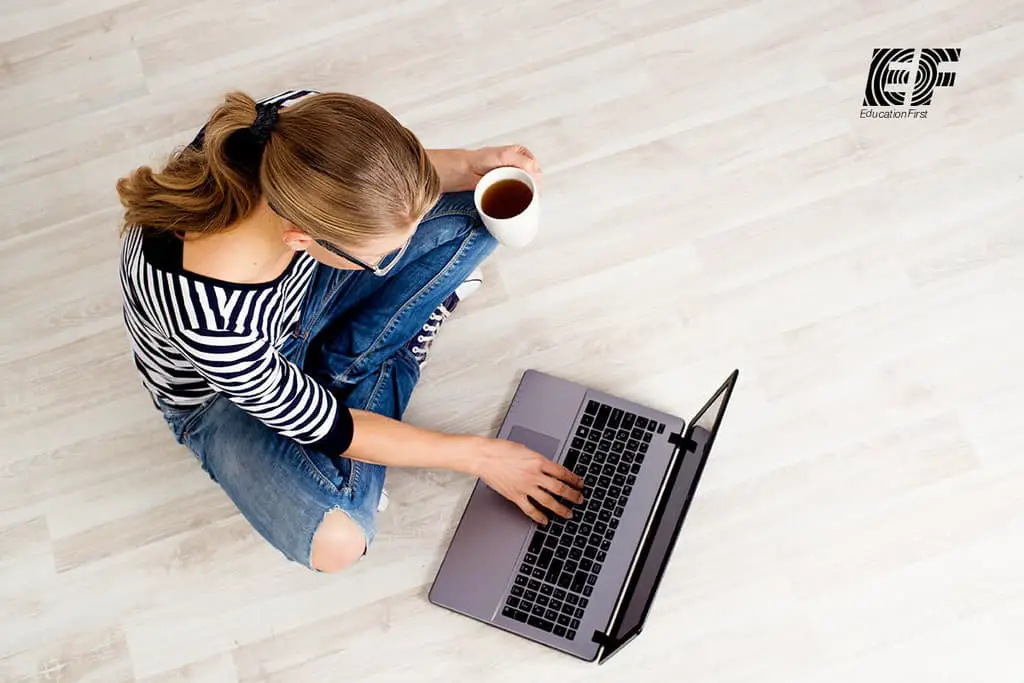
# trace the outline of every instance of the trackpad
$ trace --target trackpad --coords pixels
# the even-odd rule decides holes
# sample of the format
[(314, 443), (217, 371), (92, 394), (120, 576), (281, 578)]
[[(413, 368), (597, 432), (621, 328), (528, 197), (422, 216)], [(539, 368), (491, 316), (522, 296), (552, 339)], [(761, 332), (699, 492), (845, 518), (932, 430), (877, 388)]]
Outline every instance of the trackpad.
[(555, 460), (559, 452), (560, 442), (559, 440), (521, 426), (515, 425), (510, 431), (507, 439), (521, 444), (542, 455), (551, 460)]

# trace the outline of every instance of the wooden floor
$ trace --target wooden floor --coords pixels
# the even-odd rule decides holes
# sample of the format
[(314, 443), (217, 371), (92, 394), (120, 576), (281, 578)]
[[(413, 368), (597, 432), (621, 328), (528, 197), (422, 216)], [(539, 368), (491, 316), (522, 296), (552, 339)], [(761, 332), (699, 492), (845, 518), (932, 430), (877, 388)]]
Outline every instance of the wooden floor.
[[(673, 681), (780, 683), (1020, 681), (1024, 597), (1024, 6), (1019, 0), (693, 0), (403, 0), (385, 3), (369, 0), (4, 0), (0, 16), (0, 435), (0, 681), (110, 682)], [(408, 416), (416, 424), (452, 431), (492, 434), (522, 370), (537, 367), (689, 417), (734, 366), (743, 371), (739, 389), (644, 636), (599, 670), (433, 607), (424, 597), (473, 482), (445, 471), (395, 471), (388, 477), (392, 501), (373, 552), (346, 576), (317, 576), (288, 563), (256, 536), (151, 409), (132, 371), (118, 306), (116, 177), (188, 140), (227, 88), (263, 95), (298, 85), (356, 92), (386, 105), (433, 147), (525, 142), (547, 166), (542, 234), (528, 250), (499, 252), (487, 265), (485, 290), (445, 326)], [(878, 47), (962, 47), (955, 86), (937, 89), (926, 120), (861, 120), (859, 111), (872, 50)]]

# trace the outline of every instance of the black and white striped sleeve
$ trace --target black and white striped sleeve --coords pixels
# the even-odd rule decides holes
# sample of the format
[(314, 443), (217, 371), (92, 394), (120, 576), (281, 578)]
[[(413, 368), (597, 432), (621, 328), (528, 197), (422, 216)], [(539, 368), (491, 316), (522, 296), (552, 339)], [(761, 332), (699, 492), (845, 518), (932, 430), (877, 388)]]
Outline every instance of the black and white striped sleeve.
[(240, 333), (235, 331), (184, 329), (176, 337), (177, 346), (212, 387), (241, 408), (281, 434), (330, 455), (341, 455), (351, 443), (353, 429), (352, 416), (347, 406), (326, 388), (284, 357), (256, 332)]

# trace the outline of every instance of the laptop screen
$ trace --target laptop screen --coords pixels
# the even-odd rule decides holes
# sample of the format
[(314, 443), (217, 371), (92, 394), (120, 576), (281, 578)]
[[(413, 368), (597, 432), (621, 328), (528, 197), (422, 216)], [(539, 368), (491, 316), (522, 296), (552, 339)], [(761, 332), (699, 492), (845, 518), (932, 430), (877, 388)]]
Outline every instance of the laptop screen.
[(662, 498), (640, 560), (633, 577), (631, 592), (626, 598), (626, 602), (618, 624), (613, 631), (610, 645), (604, 654), (604, 659), (637, 633), (645, 620), (652, 600), (677, 537), (716, 435), (738, 374), (734, 372), (694, 418), (687, 432), (687, 437), (695, 443), (693, 450), (680, 449), (679, 458), (674, 466), (675, 471)]

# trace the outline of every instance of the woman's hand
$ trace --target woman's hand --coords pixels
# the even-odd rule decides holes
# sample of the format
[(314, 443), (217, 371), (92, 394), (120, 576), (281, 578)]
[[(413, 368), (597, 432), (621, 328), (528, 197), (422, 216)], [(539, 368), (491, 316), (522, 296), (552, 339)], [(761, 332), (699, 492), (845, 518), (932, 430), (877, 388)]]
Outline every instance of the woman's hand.
[(554, 497), (558, 496), (577, 505), (584, 500), (580, 491), (583, 486), (583, 479), (567, 469), (520, 444), (502, 439), (483, 439), (479, 445), (480, 456), (475, 464), (474, 471), (486, 484), (512, 502), (531, 518), (542, 525), (548, 523), (548, 517), (538, 506), (566, 518), (571, 518), (571, 510)]
[(535, 157), (529, 149), (521, 145), (509, 145), (471, 150), (428, 150), (428, 155), (441, 177), (442, 189), (445, 192), (472, 190), (486, 173), (495, 168), (509, 166), (520, 168), (530, 173), (538, 187), (541, 183), (543, 172)]

